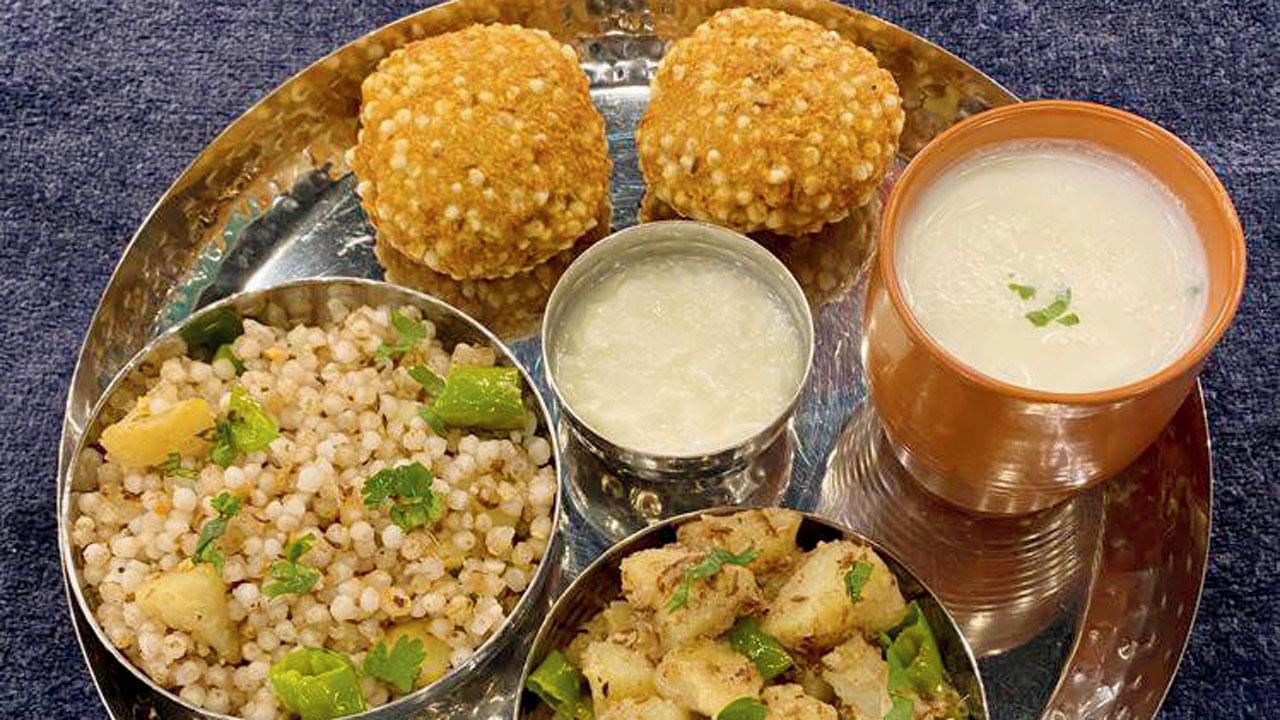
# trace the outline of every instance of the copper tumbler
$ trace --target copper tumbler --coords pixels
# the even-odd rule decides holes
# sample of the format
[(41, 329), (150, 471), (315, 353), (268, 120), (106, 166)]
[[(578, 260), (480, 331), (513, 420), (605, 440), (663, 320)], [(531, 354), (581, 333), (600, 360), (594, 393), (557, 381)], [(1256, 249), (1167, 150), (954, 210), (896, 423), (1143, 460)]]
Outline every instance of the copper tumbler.
[[(1127, 467), (1157, 437), (1191, 390), (1207, 356), (1231, 322), (1239, 302), (1245, 278), (1245, 242), (1239, 220), (1224, 187), (1204, 160), (1175, 136), (1151, 122), (1120, 110), (1085, 102), (1050, 100), (1009, 105), (975, 115), (942, 133), (916, 155), (893, 188), (885, 208), (876, 266), (870, 276), (863, 322), (862, 357), (874, 405), (896, 453), (914, 476), (934, 493), (955, 504), (981, 513), (1020, 514), (1049, 507)], [(963, 364), (931, 338), (908, 308), (896, 273), (897, 237), (923, 190), (950, 164), (992, 144), (1025, 139), (1075, 140), (1099, 145), (1136, 163), (1161, 181), (1184, 205), (1203, 244), (1208, 279), (1206, 308), (1195, 339), (1173, 363), (1136, 382), (1098, 392), (1068, 393), (1033, 390), (994, 379)]]

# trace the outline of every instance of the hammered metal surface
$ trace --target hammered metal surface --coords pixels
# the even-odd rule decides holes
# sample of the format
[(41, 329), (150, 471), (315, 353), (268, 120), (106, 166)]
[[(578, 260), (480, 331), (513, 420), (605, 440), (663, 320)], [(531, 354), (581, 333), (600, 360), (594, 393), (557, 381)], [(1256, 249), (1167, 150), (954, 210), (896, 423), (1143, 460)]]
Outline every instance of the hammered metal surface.
[[(1133, 467), (1097, 491), (1030, 519), (997, 521), (959, 514), (920, 492), (885, 453), (860, 370), (858, 329), (864, 278), (879, 215), (877, 202), (820, 236), (787, 243), (762, 237), (798, 277), (813, 307), (816, 336), (815, 366), (788, 438), (789, 455), (769, 468), (767, 490), (795, 508), (815, 508), (868, 533), (913, 566), (953, 612), (975, 648), (988, 654), (981, 663), (993, 717), (1152, 717), (1172, 679), (1191, 625), (1207, 558), (1211, 473), (1204, 417), (1198, 391), (1182, 407), (1170, 428)], [(438, 295), (481, 317), (504, 337), (535, 378), (542, 377), (537, 341), (528, 336), (559, 273), (573, 257), (573, 251), (509, 283), (447, 283), (375, 248), (342, 159), (355, 134), (360, 80), (398, 43), (478, 22), (502, 21), (540, 27), (579, 49), (595, 101), (606, 117), (613, 168), (613, 227), (633, 224), (643, 192), (631, 133), (647, 102), (647, 82), (668, 41), (689, 31), (714, 11), (739, 2), (692, 0), (455, 0), (400, 20), (346, 46), (283, 84), (213, 141), (157, 205), (125, 252), (90, 327), (67, 401), (59, 481), (89, 413), (108, 381), (147, 340), (209, 302), (233, 292), (315, 275), (383, 276)], [(969, 114), (1015, 100), (1008, 92), (948, 53), (886, 22), (822, 0), (773, 0), (755, 3), (810, 17), (871, 48), (898, 79), (907, 113), (899, 163), (906, 161), (937, 132)], [(149, 706), (72, 611), (93, 674), (114, 718), (147, 717)], [(582, 567), (604, 547), (605, 538), (569, 507), (570, 570)], [(584, 477), (592, 472), (566, 449), (568, 474)], [(490, 717), (494, 709), (471, 706), (453, 717)], [(580, 500), (596, 475), (570, 487)]]

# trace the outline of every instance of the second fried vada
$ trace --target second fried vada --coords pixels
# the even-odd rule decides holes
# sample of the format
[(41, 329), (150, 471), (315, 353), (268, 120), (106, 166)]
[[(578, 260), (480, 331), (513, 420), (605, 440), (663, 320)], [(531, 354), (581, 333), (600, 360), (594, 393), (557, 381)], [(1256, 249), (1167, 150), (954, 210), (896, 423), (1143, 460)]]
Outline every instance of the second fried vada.
[(527, 269), (572, 245), (607, 215), (610, 168), (603, 119), (590, 100), (587, 81), (573, 49), (540, 30), (497, 24), (480, 25), (414, 42), (394, 51), (363, 83), (359, 138), (352, 159), (362, 205), (377, 231), (377, 239), (427, 267), (457, 279), (505, 277)]
[(637, 130), (638, 155), (648, 191), (682, 216), (713, 222), (745, 232), (764, 230), (795, 236), (814, 232), (867, 203), (893, 161), (905, 116), (895, 81), (869, 51), (811, 21), (776, 11), (735, 7), (718, 13), (687, 37), (677, 41), (663, 59), (652, 83), (650, 104)]

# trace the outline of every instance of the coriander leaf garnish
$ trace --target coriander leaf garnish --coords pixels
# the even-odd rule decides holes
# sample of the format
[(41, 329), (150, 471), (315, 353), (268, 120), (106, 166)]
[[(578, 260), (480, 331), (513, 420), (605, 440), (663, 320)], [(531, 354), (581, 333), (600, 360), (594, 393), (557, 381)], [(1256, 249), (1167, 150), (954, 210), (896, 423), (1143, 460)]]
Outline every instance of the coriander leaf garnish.
[(666, 605), (667, 611), (673, 611), (687, 605), (692, 582), (708, 578), (720, 571), (725, 564), (744, 566), (755, 560), (759, 553), (753, 548), (749, 548), (740, 554), (736, 555), (724, 549), (713, 548), (701, 560), (684, 568), (682, 579)]
[(224, 469), (234, 463), (239, 454), (232, 437), (230, 421), (220, 420), (216, 424), (210, 437), (211, 445), (209, 459)]
[(362, 494), (365, 505), (371, 509), (380, 507), (389, 500), (393, 502), (390, 512), (391, 520), (406, 531), (422, 526), (429, 526), (438, 522), (444, 513), (444, 501), (431, 489), (433, 474), (418, 461), (410, 464), (382, 470), (366, 480), (362, 488)]
[(1071, 300), (1071, 289), (1067, 288), (1057, 294), (1054, 301), (1045, 307), (1026, 313), (1025, 316), (1034, 326), (1043, 327), (1067, 311)]
[(183, 467), (180, 455), (176, 452), (171, 452), (163, 462), (155, 467), (166, 477), (177, 477), (192, 480), (199, 478), (199, 472), (195, 469)]
[(430, 394), (434, 396), (439, 395), (445, 386), (445, 379), (436, 374), (424, 365), (415, 365), (408, 370), (408, 374)]
[(861, 600), (862, 591), (869, 579), (874, 566), (868, 561), (858, 561), (849, 567), (844, 576), (844, 580), (846, 592), (852, 602), (857, 602)]
[(1036, 289), (1031, 286), (1011, 282), (1006, 285), (1010, 290), (1016, 293), (1023, 300), (1027, 300), (1033, 298), (1036, 293)]
[(394, 686), (402, 693), (407, 693), (412, 690), (420, 668), (426, 656), (422, 639), (401, 635), (390, 650), (383, 641), (379, 641), (366, 656), (363, 662), (363, 669), (365, 674), (384, 681)]
[(311, 588), (320, 578), (320, 571), (299, 564), (299, 560), (310, 548), (314, 540), (313, 534), (309, 532), (287, 543), (285, 550), (286, 559), (273, 562), (270, 568), (270, 577), (276, 581), (265, 586), (263, 591), (267, 596), (272, 597), (290, 593), (301, 595)]
[(192, 558), (194, 564), (209, 562), (220, 574), (223, 567), (223, 556), (214, 544), (224, 533), (230, 520), (239, 512), (243, 501), (240, 497), (225, 491), (214, 498), (211, 502), (212, 509), (217, 513), (216, 517), (206, 522), (200, 530), (195, 551)]
[(1056, 322), (1068, 327), (1073, 326), (1079, 323), (1080, 319), (1076, 313), (1072, 312), (1060, 316), (1056, 320)]
[(219, 346), (212, 359), (215, 362), (222, 359), (228, 360), (232, 365), (236, 375), (240, 375), (245, 371), (246, 367), (244, 363), (234, 352), (230, 344), (224, 344)]
[(243, 386), (237, 384), (232, 387), (227, 418), (218, 422), (213, 430), (211, 441), (210, 460), (224, 468), (230, 466), (244, 453), (264, 450), (280, 435), (275, 422)]
[(418, 342), (426, 338), (427, 330), (425, 323), (414, 320), (397, 310), (393, 310), (390, 318), (392, 326), (396, 332), (396, 340), (392, 343), (385, 342), (377, 349), (375, 356), (378, 361), (389, 360), (402, 355), (414, 348)]

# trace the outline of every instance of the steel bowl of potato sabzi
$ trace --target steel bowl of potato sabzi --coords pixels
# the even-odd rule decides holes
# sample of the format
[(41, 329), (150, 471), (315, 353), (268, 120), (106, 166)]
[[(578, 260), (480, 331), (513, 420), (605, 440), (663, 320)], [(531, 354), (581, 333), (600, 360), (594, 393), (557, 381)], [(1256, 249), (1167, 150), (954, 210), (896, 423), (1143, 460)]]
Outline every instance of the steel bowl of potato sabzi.
[(614, 546), (582, 573), (559, 599), (537, 635), (527, 661), (514, 720), (558, 718), (609, 720), (775, 720), (987, 718), (985, 696), (973, 657), (952, 618), (908, 569), (875, 543), (813, 515), (782, 509), (720, 508), (676, 517), (640, 532)]

